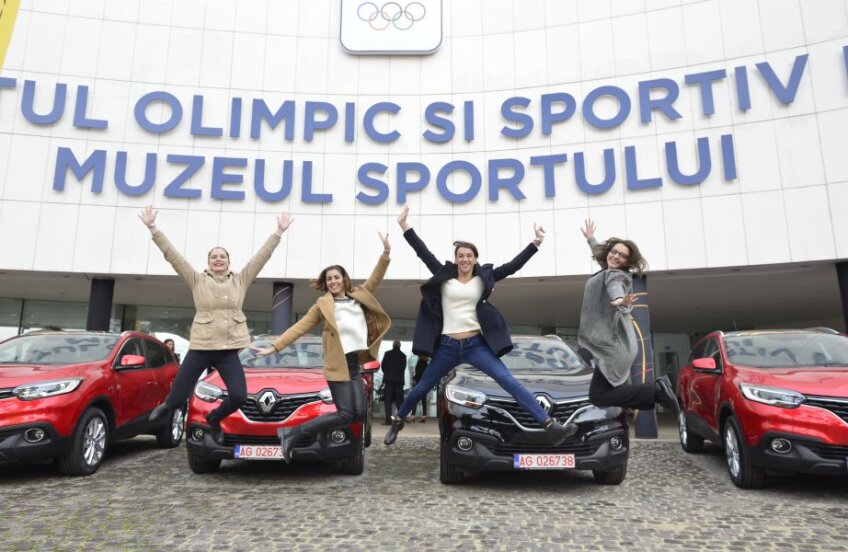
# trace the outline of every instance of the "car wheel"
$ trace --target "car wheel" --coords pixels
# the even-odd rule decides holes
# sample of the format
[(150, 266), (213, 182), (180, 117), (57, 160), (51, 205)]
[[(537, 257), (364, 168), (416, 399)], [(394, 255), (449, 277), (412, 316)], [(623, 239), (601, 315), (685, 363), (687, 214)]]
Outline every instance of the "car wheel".
[(75, 429), (67, 449), (63, 455), (59, 457), (59, 469), (66, 475), (80, 476), (93, 474), (100, 466), (104, 458), (108, 442), (109, 430), (108, 420), (101, 409), (93, 407), (85, 411), (81, 417)]
[(155, 434), (158, 447), (164, 449), (177, 447), (180, 443), (183, 437), (185, 421), (185, 407), (181, 407), (172, 411), (169, 419), (169, 423), (158, 430), (159, 431)]
[(447, 485), (463, 483), (462, 482), (464, 478), (464, 473), (458, 470), (456, 466), (447, 461), (443, 446), (440, 451), (440, 482)]
[(730, 416), (725, 423), (723, 435), (724, 450), (730, 477), (733, 483), (739, 488), (761, 488), (765, 482), (765, 471), (752, 465), (742, 440), (742, 433), (740, 425), (734, 416)]
[(199, 457), (190, 453), (188, 455), (188, 463), (191, 471), (197, 474), (209, 474), (217, 472), (220, 468), (221, 460), (217, 459), (208, 459)]
[(363, 444), (365, 448), (370, 447), (372, 442), (372, 426), (371, 419), (370, 414), (366, 424), (367, 424), (364, 431), (364, 437)]
[(704, 438), (692, 432), (688, 427), (684, 410), (681, 408), (678, 415), (678, 420), (679, 438), (682, 449), (688, 453), (698, 453), (703, 451), (704, 445)]
[(364, 447), (361, 447), (358, 453), (351, 456), (341, 463), (341, 473), (348, 475), (361, 475), (364, 471), (365, 456)]
[(610, 470), (593, 470), (593, 477), (597, 483), (607, 485), (617, 485), (622, 483), (626, 477), (627, 469), (627, 463)]

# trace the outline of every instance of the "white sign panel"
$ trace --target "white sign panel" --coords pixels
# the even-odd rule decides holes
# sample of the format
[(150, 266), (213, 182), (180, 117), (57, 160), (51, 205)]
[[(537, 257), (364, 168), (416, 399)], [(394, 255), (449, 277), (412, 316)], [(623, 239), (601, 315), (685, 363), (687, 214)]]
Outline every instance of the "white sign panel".
[(354, 54), (430, 54), (438, 49), (442, 40), (442, 0), (386, 1), (341, 0), (340, 41), (345, 50)]

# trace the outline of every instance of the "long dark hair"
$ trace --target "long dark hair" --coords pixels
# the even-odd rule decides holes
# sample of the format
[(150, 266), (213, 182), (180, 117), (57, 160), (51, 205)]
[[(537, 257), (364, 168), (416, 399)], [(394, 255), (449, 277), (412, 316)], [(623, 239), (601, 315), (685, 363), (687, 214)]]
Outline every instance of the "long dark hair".
[(611, 237), (604, 242), (600, 243), (593, 247), (592, 254), (593, 259), (604, 269), (608, 269), (607, 257), (610, 251), (616, 244), (621, 244), (627, 247), (630, 252), (629, 257), (625, 264), (628, 271), (632, 271), (637, 275), (641, 275), (648, 267), (647, 261), (643, 258), (637, 245), (631, 240), (622, 239), (614, 237)]
[(332, 265), (323, 269), (320, 273), (317, 279), (310, 281), (310, 286), (317, 291), (325, 292), (325, 294), (328, 290), (326, 282), (327, 273), (331, 270), (337, 270), (342, 276), (344, 283), (346, 293), (351, 290), (351, 280), (346, 270), (340, 265)]

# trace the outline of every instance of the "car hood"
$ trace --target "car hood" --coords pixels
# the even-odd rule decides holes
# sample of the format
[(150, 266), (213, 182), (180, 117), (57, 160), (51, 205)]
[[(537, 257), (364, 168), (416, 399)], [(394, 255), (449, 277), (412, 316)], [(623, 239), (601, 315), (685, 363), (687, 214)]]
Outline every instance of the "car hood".
[(806, 395), (830, 396), (835, 397), (848, 397), (848, 367), (823, 367), (819, 368), (790, 368), (770, 369), (738, 368), (738, 374), (741, 381), (748, 383), (767, 386), (790, 389)]
[[(513, 376), (533, 394), (543, 393), (555, 400), (573, 399), (588, 396), (589, 384), (591, 380), (591, 374), (582, 374), (572, 376), (554, 372), (518, 372), (513, 372)], [(482, 372), (471, 368), (459, 368), (450, 383), (482, 392), (493, 398), (511, 398), (510, 394), (503, 389), (499, 384)]]
[[(292, 368), (246, 368), (245, 373), (248, 394), (256, 393), (265, 389), (274, 389), (283, 394), (317, 393), (328, 386), (321, 368), (310, 369)], [(205, 378), (205, 381), (223, 388), (227, 388), (219, 373), (216, 371)]]
[(64, 365), (41, 365), (19, 364), (0, 364), (0, 388), (12, 388), (24, 384), (81, 376), (88, 364)]

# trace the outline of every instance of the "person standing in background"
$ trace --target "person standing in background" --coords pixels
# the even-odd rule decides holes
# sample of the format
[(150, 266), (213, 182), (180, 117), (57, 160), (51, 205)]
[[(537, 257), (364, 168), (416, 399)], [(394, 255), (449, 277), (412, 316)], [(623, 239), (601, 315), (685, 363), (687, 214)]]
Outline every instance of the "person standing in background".
[(394, 340), (392, 349), (386, 352), (382, 360), (381, 367), (383, 375), (385, 414), (385, 420), (384, 425), (391, 425), (392, 405), (397, 409), (402, 403), (404, 398), (404, 394), (403, 390), (405, 381), (406, 355), (400, 350), (400, 341)]

